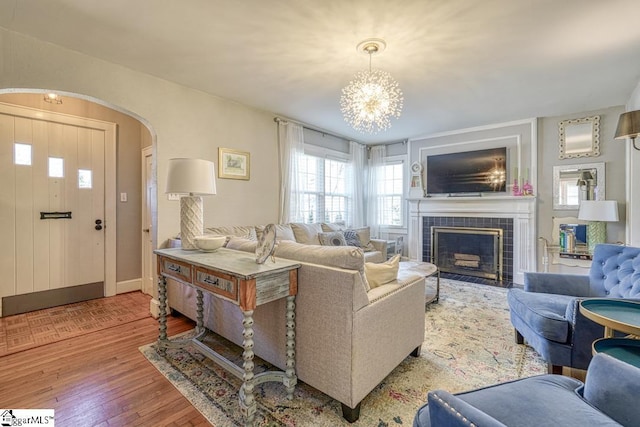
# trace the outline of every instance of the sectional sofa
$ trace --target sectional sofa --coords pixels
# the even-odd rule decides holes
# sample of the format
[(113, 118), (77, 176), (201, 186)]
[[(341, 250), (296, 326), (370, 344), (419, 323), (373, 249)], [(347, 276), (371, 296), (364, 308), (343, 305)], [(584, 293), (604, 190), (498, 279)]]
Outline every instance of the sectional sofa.
[[(395, 368), (410, 354), (419, 355), (424, 336), (424, 277), (400, 270), (395, 281), (370, 289), (364, 271), (365, 255), (371, 252), (380, 252), (369, 256), (370, 259), (384, 259), (384, 249), (365, 252), (363, 248), (351, 246), (325, 246), (315, 243), (311, 232), (317, 228), (304, 226), (308, 232), (303, 237), (301, 229), (294, 236), (302, 241), (305, 236), (312, 241), (303, 242), (281, 239), (275, 248), (275, 256), (300, 261), (301, 267), (298, 272), (298, 292), (296, 300), (296, 368), (298, 379), (341, 403), (343, 415), (350, 423), (358, 419), (362, 400)], [(285, 367), (286, 332), (285, 327), (285, 301), (279, 300), (257, 307), (254, 313), (255, 355), (282, 369)], [(242, 313), (236, 306), (226, 301), (205, 295), (205, 326), (238, 345), (242, 345)], [(256, 243), (252, 234), (260, 235), (260, 227), (234, 227), (228, 228), (212, 227), (207, 230), (219, 234), (231, 233), (227, 248), (255, 252)], [(169, 306), (195, 320), (195, 290), (170, 280), (168, 288)], [(287, 236), (280, 225), (280, 238)]]

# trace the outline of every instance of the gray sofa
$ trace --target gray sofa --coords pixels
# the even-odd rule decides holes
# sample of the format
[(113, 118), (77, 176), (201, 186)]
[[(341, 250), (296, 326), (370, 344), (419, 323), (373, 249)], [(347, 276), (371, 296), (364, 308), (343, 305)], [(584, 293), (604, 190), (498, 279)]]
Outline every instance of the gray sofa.
[[(361, 400), (410, 354), (419, 355), (424, 336), (424, 277), (400, 270), (396, 281), (370, 289), (364, 274), (365, 252), (360, 248), (348, 246), (327, 246), (304, 244), (282, 239), (276, 247), (275, 256), (299, 261), (301, 265), (298, 274), (298, 292), (296, 300), (296, 367), (298, 379), (342, 403), (343, 417), (352, 422), (358, 419)], [(279, 300), (257, 307), (254, 313), (255, 354), (281, 369), (285, 367), (286, 332), (285, 327), (285, 300)], [(226, 301), (205, 295), (205, 326), (238, 345), (242, 344), (242, 313), (237, 307)], [(195, 291), (189, 287), (169, 280), (168, 293), (170, 307), (195, 320)], [(256, 241), (234, 236), (226, 246), (231, 249), (250, 251), (255, 250)]]
[(449, 427), (499, 427), (512, 426), (527, 427), (550, 426), (577, 427), (600, 426), (619, 426), (634, 427), (640, 425), (640, 409), (637, 405), (637, 398), (640, 393), (640, 369), (605, 354), (596, 354), (588, 368), (585, 384), (576, 379), (558, 375), (541, 375), (495, 385), (454, 395), (442, 390), (436, 390), (428, 392), (428, 404), (419, 409), (414, 420), (414, 427), (444, 426)]

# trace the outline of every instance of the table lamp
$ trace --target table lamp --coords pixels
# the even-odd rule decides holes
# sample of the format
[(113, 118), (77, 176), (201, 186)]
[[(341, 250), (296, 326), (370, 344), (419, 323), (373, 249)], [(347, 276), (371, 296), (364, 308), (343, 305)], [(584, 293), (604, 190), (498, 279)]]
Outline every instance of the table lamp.
[(617, 201), (611, 200), (585, 200), (580, 202), (578, 219), (590, 221), (587, 227), (587, 241), (589, 253), (592, 253), (597, 244), (606, 242), (606, 226), (605, 222), (619, 222)]
[(169, 160), (169, 168), (167, 178), (166, 193), (180, 194), (180, 236), (182, 249), (189, 250), (197, 249), (194, 238), (204, 233), (203, 212), (203, 201), (201, 195), (216, 195), (216, 189), (214, 163), (206, 160), (189, 158), (174, 158)]

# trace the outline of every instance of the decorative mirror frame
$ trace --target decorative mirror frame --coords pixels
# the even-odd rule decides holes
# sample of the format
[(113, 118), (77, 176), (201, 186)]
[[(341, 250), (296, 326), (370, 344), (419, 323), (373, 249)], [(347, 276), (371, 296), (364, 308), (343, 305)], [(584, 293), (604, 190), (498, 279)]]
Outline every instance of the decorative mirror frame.
[[(596, 157), (600, 155), (599, 137), (600, 131), (600, 116), (593, 116), (584, 118), (559, 121), (559, 159), (564, 159), (586, 157)], [(582, 127), (585, 125), (590, 125), (591, 129), (591, 141), (590, 148), (576, 151), (567, 145), (571, 145), (572, 139), (571, 131), (577, 127)]]
[(596, 169), (597, 188), (595, 195), (595, 200), (605, 200), (605, 189), (606, 185), (605, 176), (605, 162), (599, 162), (595, 163), (579, 164), (553, 166), (553, 210), (579, 210), (579, 204), (573, 205), (561, 204), (559, 192), (560, 178), (560, 174), (562, 171), (566, 171), (586, 169)]

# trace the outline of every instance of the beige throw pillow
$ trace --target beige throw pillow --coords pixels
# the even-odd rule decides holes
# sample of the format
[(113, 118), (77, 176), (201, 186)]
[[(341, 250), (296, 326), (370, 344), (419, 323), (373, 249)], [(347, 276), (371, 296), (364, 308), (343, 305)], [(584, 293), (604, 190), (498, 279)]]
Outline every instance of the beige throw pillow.
[(374, 263), (366, 262), (364, 266), (365, 275), (371, 289), (391, 282), (396, 280), (399, 268), (400, 255), (396, 255), (384, 263)]
[(319, 233), (318, 235), (321, 245), (326, 246), (346, 246), (347, 244), (344, 235), (340, 230), (335, 232), (331, 232)]

